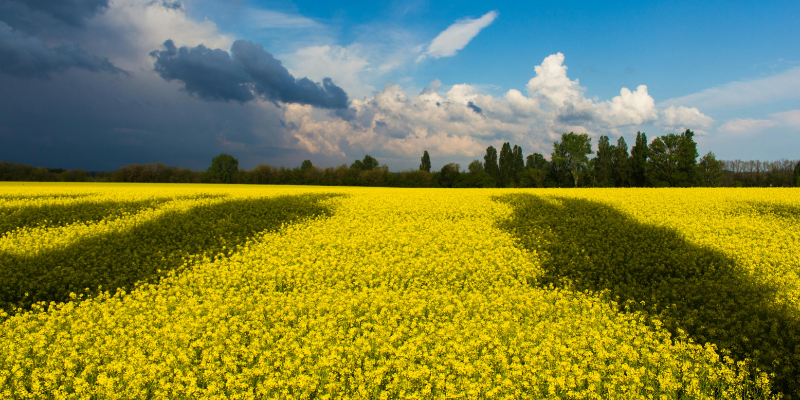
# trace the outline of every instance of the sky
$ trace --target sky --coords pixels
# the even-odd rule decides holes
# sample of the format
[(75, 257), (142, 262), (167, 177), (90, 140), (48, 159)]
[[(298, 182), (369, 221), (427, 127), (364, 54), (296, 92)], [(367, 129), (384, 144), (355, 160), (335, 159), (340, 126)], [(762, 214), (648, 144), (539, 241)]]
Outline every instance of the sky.
[(378, 2), (215, 0), (9, 0), (0, 2), (0, 160), (53, 168), (113, 170), (128, 164), (157, 162), (204, 171), (218, 153), (232, 154), (246, 170), (261, 164), (295, 167), (307, 158), (320, 167), (348, 164), (369, 154), (394, 171), (418, 168), (423, 151), (429, 151), (434, 170), (453, 161), (464, 167), (472, 160), (482, 158), (488, 145), (519, 144), (526, 155), (537, 151), (549, 158), (554, 143), (565, 132), (588, 133), (594, 146), (603, 134), (615, 142), (622, 136), (630, 148), (638, 130), (649, 137), (694, 130), (700, 155), (713, 151), (718, 159), (800, 159), (800, 1), (547, 2), (410, 1)]

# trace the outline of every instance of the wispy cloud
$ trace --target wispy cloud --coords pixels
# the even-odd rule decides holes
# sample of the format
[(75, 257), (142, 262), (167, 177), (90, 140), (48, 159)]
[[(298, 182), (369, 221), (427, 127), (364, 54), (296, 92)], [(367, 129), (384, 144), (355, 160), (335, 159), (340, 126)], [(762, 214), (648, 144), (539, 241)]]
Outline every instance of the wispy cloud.
[(762, 119), (733, 119), (721, 125), (718, 129), (719, 131), (729, 133), (744, 133), (755, 132), (778, 125), (777, 121)]
[(255, 29), (282, 28), (318, 28), (323, 26), (315, 20), (302, 16), (283, 13), (278, 11), (250, 8), (247, 13), (248, 15), (249, 26)]
[(785, 125), (792, 126), (800, 128), (800, 110), (788, 110), (790, 111), (779, 112), (768, 115), (775, 120), (779, 121)]
[(702, 109), (718, 109), (730, 107), (741, 107), (759, 104), (766, 104), (788, 99), (800, 99), (800, 67), (795, 67), (778, 74), (763, 78), (745, 81), (738, 81), (711, 88), (695, 93), (658, 103), (660, 107), (681, 106), (696, 107)]
[(467, 45), (481, 30), (491, 24), (497, 18), (498, 14), (496, 11), (491, 11), (481, 17), (476, 19), (465, 18), (456, 22), (440, 33), (437, 37), (433, 39), (425, 52), (417, 58), (417, 62), (421, 61), (427, 57), (437, 58), (453, 56)]

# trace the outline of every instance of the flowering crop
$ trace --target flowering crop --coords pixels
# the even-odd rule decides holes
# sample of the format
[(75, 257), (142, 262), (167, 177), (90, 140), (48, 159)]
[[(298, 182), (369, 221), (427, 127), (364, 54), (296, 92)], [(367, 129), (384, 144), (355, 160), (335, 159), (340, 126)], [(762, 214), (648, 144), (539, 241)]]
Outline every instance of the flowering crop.
[(667, 190), (628, 190), (562, 191), (501, 197), (515, 207), (514, 215), (500, 225), (516, 233), (524, 247), (537, 250), (542, 257), (545, 273), (540, 281), (580, 290), (607, 291), (607, 298), (619, 298), (643, 307), (664, 322), (669, 331), (684, 330), (699, 343), (711, 342), (739, 359), (753, 358), (760, 369), (775, 373), (775, 387), (785, 394), (800, 395), (800, 258), (800, 198), (796, 190), (671, 189)]
[[(32, 309), (7, 316), (0, 326), (0, 395), (9, 398), (373, 398), (377, 399), (478, 398), (770, 398), (768, 376), (752, 373), (745, 359), (732, 360), (672, 322), (641, 311), (627, 312), (607, 297), (610, 287), (566, 284), (567, 278), (580, 283), (583, 269), (564, 270), (560, 281), (553, 273), (553, 248), (532, 246), (533, 238), (549, 239), (534, 216), (530, 224), (513, 227), (524, 207), (502, 196), (520, 191), (167, 185), (4, 185), (0, 206), (3, 217), (39, 203), (57, 203), (79, 216), (54, 218), (24, 219), (27, 225), (9, 230), (0, 240), (3, 261), (42, 256), (44, 273), (53, 255), (70, 248), (71, 272), (115, 264), (115, 272), (138, 276), (132, 269), (150, 268), (133, 289), (101, 293), (73, 301), (33, 304)], [(667, 226), (689, 236), (684, 239), (735, 258), (734, 253), (675, 222), (667, 210), (663, 220), (632, 212), (624, 215), (640, 223)], [(528, 191), (542, 197), (568, 195), (625, 207), (636, 202), (612, 191)], [(81, 212), (69, 205), (102, 201), (130, 204), (130, 211)], [(280, 224), (253, 225), (270, 207), (299, 209)], [(153, 280), (152, 268), (177, 245), (181, 262)], [(170, 225), (195, 232), (212, 229), (221, 222), (230, 228), (205, 236), (209, 251)], [(753, 256), (753, 271), (764, 271), (767, 264), (789, 281), (787, 268)], [(775, 302), (794, 308), (789, 282), (776, 288)], [(766, 202), (781, 207), (793, 207), (785, 191)], [(645, 201), (676, 201), (646, 192), (628, 191)], [(740, 201), (730, 193), (729, 207), (750, 207), (749, 198)], [(70, 276), (48, 274), (51, 288)], [(699, 191), (674, 196), (711, 197), (716, 193)], [(719, 232), (726, 238), (739, 238), (740, 231)], [(255, 214), (235, 216), (240, 210), (257, 210)], [(250, 226), (241, 232), (233, 226)]]

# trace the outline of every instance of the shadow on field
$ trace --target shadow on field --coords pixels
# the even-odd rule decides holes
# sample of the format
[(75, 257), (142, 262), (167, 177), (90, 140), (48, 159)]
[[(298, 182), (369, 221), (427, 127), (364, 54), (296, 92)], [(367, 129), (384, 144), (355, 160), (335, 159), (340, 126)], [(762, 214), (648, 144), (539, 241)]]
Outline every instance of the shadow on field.
[(87, 287), (92, 295), (99, 288), (113, 292), (118, 288), (130, 288), (140, 281), (156, 281), (168, 271), (183, 266), (186, 259), (206, 255), (212, 257), (229, 251), (261, 231), (279, 229), (281, 225), (304, 217), (329, 216), (331, 211), (319, 202), (336, 195), (317, 195), (285, 196), (271, 198), (235, 200), (209, 205), (201, 205), (183, 212), (172, 211), (152, 220), (139, 223), (125, 231), (79, 240), (62, 249), (44, 252), (33, 256), (0, 253), (0, 306), (8, 312), (14, 307), (29, 308), (34, 302), (69, 301), (71, 292), (83, 294)]
[(784, 393), (786, 399), (800, 399), (800, 317), (795, 310), (775, 304), (775, 289), (755, 282), (733, 259), (719, 251), (698, 246), (687, 241), (677, 232), (667, 228), (643, 224), (605, 204), (586, 200), (559, 198), (549, 201), (530, 194), (499, 196), (498, 201), (509, 203), (514, 208), (513, 217), (500, 223), (500, 227), (512, 233), (527, 249), (536, 251), (542, 256), (545, 274), (540, 284), (562, 286), (569, 285), (578, 290), (608, 291), (608, 297), (658, 316), (672, 333), (682, 328), (698, 343), (710, 342), (730, 351), (733, 359), (753, 358), (762, 371), (775, 372), (774, 390)]
[(0, 236), (17, 228), (28, 227), (32, 228), (41, 226), (54, 227), (63, 226), (78, 222), (89, 222), (117, 218), (127, 214), (133, 214), (147, 208), (154, 208), (176, 199), (163, 197), (165, 198), (154, 198), (136, 201), (83, 201), (67, 204), (56, 204), (34, 205), (11, 208), (0, 209)]
[(755, 212), (763, 216), (770, 216), (786, 220), (800, 220), (800, 207), (791, 205), (762, 202), (751, 202), (749, 204)]

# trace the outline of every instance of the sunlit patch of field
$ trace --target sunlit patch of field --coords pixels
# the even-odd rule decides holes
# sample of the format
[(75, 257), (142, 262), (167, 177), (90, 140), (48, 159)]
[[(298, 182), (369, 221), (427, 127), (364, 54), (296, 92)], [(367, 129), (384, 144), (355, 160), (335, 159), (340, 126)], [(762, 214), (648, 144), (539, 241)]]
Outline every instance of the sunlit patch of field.
[[(798, 248), (796, 190), (468, 190), (209, 185), (3, 184), (0, 200), (0, 297), (7, 314), (0, 328), (0, 395), (10, 398), (606, 398), (767, 398), (773, 381), (784, 391), (797, 387), (779, 367), (798, 363), (784, 356), (782, 366), (768, 366), (773, 378), (755, 370), (793, 339), (796, 323), (798, 258), (785, 249)], [(734, 333), (753, 336), (749, 346)], [(714, 297), (705, 288), (722, 291)], [(779, 331), (763, 330), (768, 323)]]

